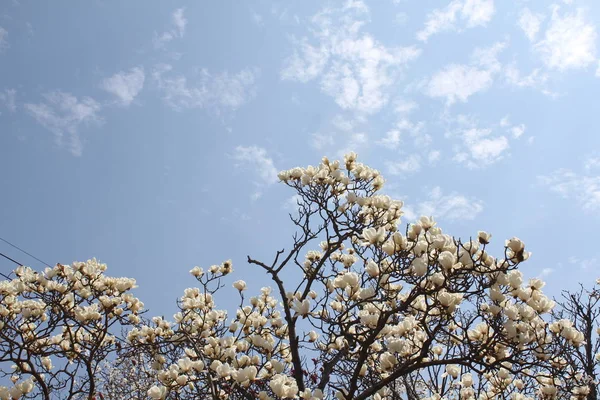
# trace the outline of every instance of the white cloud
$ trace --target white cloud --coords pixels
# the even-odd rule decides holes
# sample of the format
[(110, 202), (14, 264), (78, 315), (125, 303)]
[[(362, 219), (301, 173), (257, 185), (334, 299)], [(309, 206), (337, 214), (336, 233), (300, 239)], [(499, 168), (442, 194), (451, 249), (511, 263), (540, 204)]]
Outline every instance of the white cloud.
[(285, 67), (281, 70), (281, 78), (285, 80), (296, 80), (304, 83), (314, 79), (322, 73), (329, 59), (329, 52), (325, 45), (317, 46), (312, 46), (305, 38), (296, 44), (299, 49), (296, 49), (293, 55), (287, 58)]
[(398, 25), (402, 26), (406, 24), (408, 21), (408, 14), (404, 12), (397, 12), (394, 18), (394, 22)]
[(361, 132), (357, 133), (352, 133), (345, 138), (342, 138), (342, 146), (336, 153), (337, 157), (343, 159), (344, 155), (352, 151), (357, 151), (360, 149), (364, 149), (368, 144), (368, 136), (364, 133)]
[[(508, 138), (503, 135), (494, 134), (492, 128), (480, 128), (474, 118), (462, 115), (460, 115), (451, 123), (456, 123), (455, 127), (446, 133), (447, 138), (456, 138), (460, 142), (454, 146), (454, 161), (464, 164), (469, 168), (478, 168), (487, 166), (501, 160), (510, 147)], [(500, 122), (500, 126), (504, 123), (509, 124), (507, 116)]]
[(406, 118), (402, 118), (396, 123), (396, 127), (398, 130), (407, 132), (413, 140), (414, 147), (425, 147), (429, 145), (432, 140), (431, 136), (425, 133), (425, 123), (421, 121), (414, 123)]
[(412, 211), (416, 217), (424, 215), (446, 220), (450, 221), (465, 220), (471, 220), (475, 219), (477, 215), (483, 211), (483, 202), (475, 198), (470, 198), (452, 191), (450, 194), (444, 194), (440, 187), (435, 187), (429, 191), (427, 199), (420, 199)]
[(562, 71), (569, 69), (585, 68), (596, 61), (596, 27), (591, 23), (586, 22), (585, 11), (580, 7), (574, 12), (559, 15), (559, 7), (554, 6), (549, 25), (545, 33), (544, 38), (535, 45), (536, 50), (540, 53), (543, 61), (548, 68), (555, 69)]
[(16, 90), (14, 89), (6, 89), (2, 92), (0, 92), (0, 102), (4, 104), (5, 107), (12, 113), (16, 112), (17, 107), (16, 104)]
[(365, 15), (369, 11), (363, 2), (347, 2), (342, 9), (325, 8), (311, 19), (312, 33), (318, 44), (310, 44), (308, 37), (295, 41), (296, 47), (293, 54), (286, 59), (281, 74), (282, 79), (306, 82), (320, 77), (321, 90), (332, 97), (341, 108), (369, 114), (379, 111), (389, 100), (390, 90), (403, 66), (417, 57), (421, 51), (413, 47), (405, 47), (389, 48), (378, 42), (370, 35), (360, 31), (365, 22)]
[(471, 60), (472, 64), (481, 67), (490, 72), (495, 73), (499, 72), (502, 68), (502, 66), (498, 59), (498, 55), (506, 48), (507, 44), (506, 42), (497, 42), (492, 45), (493, 46), (481, 48), (476, 48), (473, 52), (471, 56)]
[(394, 106), (394, 111), (399, 114), (408, 114), (417, 109), (418, 109), (418, 104), (415, 102), (411, 100), (406, 100), (400, 99), (395, 101)]
[(281, 208), (289, 212), (294, 212), (298, 211), (299, 207), (298, 202), (302, 203), (302, 198), (299, 194), (295, 194), (290, 197), (284, 201)]
[(310, 136), (312, 137), (311, 144), (311, 146), (315, 148), (317, 150), (321, 150), (325, 148), (334, 144), (334, 140), (333, 135), (329, 134), (318, 133), (314, 133)]
[(468, 28), (480, 26), (485, 26), (491, 19), (495, 11), (494, 2), (493, 0), (465, 0), (462, 10), (463, 19), (466, 19)]
[(584, 162), (584, 167), (586, 171), (588, 171), (599, 168), (600, 166), (600, 157), (596, 156), (590, 156), (589, 158), (588, 156)]
[(264, 19), (262, 15), (254, 11), (252, 11), (252, 19), (256, 25), (260, 27), (264, 26)]
[(458, 101), (466, 102), (469, 97), (478, 92), (485, 90), (491, 86), (493, 82), (492, 72), (471, 66), (452, 64), (433, 75), (427, 86), (426, 93), (431, 97), (440, 97), (445, 98), (448, 106)]
[(184, 10), (185, 9), (182, 8), (175, 10), (173, 14), (172, 15), (172, 20), (177, 30), (179, 37), (183, 37), (187, 23), (187, 21), (184, 16)]
[(580, 267), (581, 269), (586, 270), (591, 268), (595, 268), (598, 266), (598, 262), (597, 258), (593, 257), (594, 258), (582, 258), (575, 256), (571, 256), (568, 260), (569, 264), (575, 265)]
[(525, 125), (524, 124), (521, 124), (510, 127), (510, 131), (514, 138), (518, 138), (522, 136), (526, 129)]
[(387, 170), (389, 174), (394, 175), (399, 175), (399, 176), (412, 174), (418, 172), (421, 168), (421, 159), (419, 155), (412, 154), (407, 156), (399, 156), (403, 158), (401, 161), (390, 161), (386, 162)]
[(397, 149), (402, 142), (403, 132), (407, 133), (413, 140), (413, 145), (416, 147), (426, 147), (431, 143), (432, 139), (430, 135), (424, 133), (425, 125), (422, 121), (415, 123), (404, 117), (402, 117), (395, 123), (394, 127), (387, 132), (384, 137), (376, 141), (375, 143), (381, 146), (391, 149)]
[(514, 64), (504, 67), (504, 74), (507, 82), (512, 85), (519, 87), (541, 88), (543, 94), (552, 94), (544, 88), (545, 84), (548, 80), (548, 75), (543, 72), (539, 68), (535, 69), (528, 75), (522, 77), (521, 73)]
[(213, 74), (209, 73), (207, 69), (201, 69), (193, 83), (188, 83), (188, 78), (180, 74), (166, 75), (172, 71), (171, 65), (161, 64), (156, 67), (153, 73), (153, 77), (163, 93), (163, 100), (176, 111), (193, 108), (209, 108), (219, 114), (224, 110), (235, 110), (255, 96), (255, 83), (257, 72), (250, 69), (245, 69), (235, 74), (224, 72)]
[(275, 167), (273, 161), (268, 155), (266, 149), (256, 146), (237, 146), (234, 151), (232, 158), (236, 161), (235, 166), (239, 168), (245, 167), (258, 176), (259, 180), (256, 182), (257, 188), (251, 195), (251, 200), (256, 200), (262, 196), (261, 188), (272, 184), (278, 181), (277, 175), (278, 171)]
[(429, 152), (428, 157), (428, 161), (430, 164), (434, 164), (440, 159), (441, 153), (441, 152), (437, 150), (433, 150)]
[(521, 28), (529, 40), (531, 41), (535, 40), (535, 38), (540, 29), (541, 23), (544, 18), (543, 14), (534, 13), (530, 10), (528, 8), (524, 8), (520, 14), (518, 23), (520, 28)]
[(8, 34), (7, 30), (1, 27), (0, 28), (0, 53), (9, 48), (9, 45), (7, 39)]
[(101, 87), (106, 91), (114, 95), (119, 99), (119, 103), (123, 106), (129, 106), (142, 89), (145, 81), (145, 75), (143, 67), (134, 67), (128, 72), (122, 71), (103, 81)]
[(538, 176), (540, 182), (548, 187), (551, 191), (556, 193), (566, 199), (573, 200), (584, 210), (590, 212), (595, 212), (600, 211), (600, 176), (585, 174), (579, 174), (567, 169), (560, 169), (547, 176)]
[(464, 163), (471, 168), (475, 168), (485, 166), (493, 163), (501, 159), (504, 153), (509, 147), (508, 139), (504, 136), (490, 137), (491, 129), (482, 129), (472, 128), (462, 131), (462, 139), (464, 146), (461, 146), (461, 151), (456, 153), (454, 159), (459, 162)]
[(417, 39), (423, 41), (427, 41), (429, 37), (437, 33), (448, 30), (455, 29), (455, 25), (458, 13), (462, 10), (462, 1), (454, 0), (443, 9), (436, 9), (428, 15), (423, 29), (417, 33)]
[[(99, 114), (101, 107), (99, 103), (89, 97), (84, 97), (79, 100), (72, 94), (59, 91), (44, 94), (45, 102), (37, 104), (28, 103), (24, 105), (25, 109), (44, 127), (54, 133), (56, 140), (59, 145), (67, 145), (72, 154), (80, 156), (82, 152), (82, 145), (79, 132), (80, 125), (89, 125), (93, 123), (100, 123), (102, 120)], [(68, 138), (64, 137), (68, 134)]]
[(495, 11), (494, 0), (453, 0), (444, 9), (436, 9), (429, 14), (425, 23), (425, 27), (417, 33), (417, 39), (421, 41), (427, 41), (433, 35), (445, 31), (458, 30), (457, 24), (459, 17), (466, 28), (471, 28), (479, 26), (485, 26), (491, 19)]
[(401, 133), (398, 129), (394, 129), (387, 132), (385, 136), (376, 142), (376, 144), (392, 149), (397, 149), (401, 142)]
[(349, 132), (353, 130), (356, 126), (357, 125), (357, 121), (345, 117), (341, 115), (337, 115), (333, 118), (332, 123), (332, 125), (337, 129), (345, 132)]
[(491, 129), (483, 129), (471, 128), (463, 132), (462, 139), (465, 147), (454, 155), (454, 160), (465, 164), (470, 168), (475, 168), (485, 166), (494, 163), (502, 158), (502, 153), (509, 148), (508, 140), (505, 136), (489, 137)]
[(159, 35), (155, 33), (154, 44), (157, 49), (163, 48), (169, 42), (176, 38), (183, 38), (185, 31), (187, 21), (184, 16), (184, 8), (180, 8), (175, 10), (171, 16), (171, 21), (173, 28)]
[(448, 65), (433, 75), (427, 84), (424, 92), (431, 97), (438, 98), (445, 98), (447, 105), (451, 105), (457, 101), (466, 102), (468, 98), (478, 92), (486, 90), (492, 85), (495, 74), (501, 70), (501, 65), (497, 58), (499, 53), (505, 48), (506, 44), (503, 42), (499, 42), (487, 48), (476, 48), (471, 56), (471, 65), (457, 64), (452, 64)]
[(539, 273), (538, 278), (544, 278), (548, 276), (554, 271), (553, 268), (543, 268), (541, 272)]

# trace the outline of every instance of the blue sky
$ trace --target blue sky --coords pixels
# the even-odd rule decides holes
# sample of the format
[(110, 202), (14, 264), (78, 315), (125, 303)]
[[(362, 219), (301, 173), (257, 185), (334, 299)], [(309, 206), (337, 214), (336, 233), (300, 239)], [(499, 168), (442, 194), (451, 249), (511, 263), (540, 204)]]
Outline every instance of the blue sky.
[[(245, 264), (246, 254), (269, 261), (277, 250), (290, 245), (293, 228), (287, 219), (292, 193), (275, 179), (278, 170), (318, 163), (324, 154), (334, 159), (353, 149), (362, 161), (384, 172), (387, 193), (405, 201), (406, 223), (423, 214), (434, 215), (446, 232), (465, 238), (483, 229), (492, 233), (497, 254), (508, 237), (519, 236), (534, 255), (522, 268), (527, 277), (543, 276), (550, 294), (599, 277), (596, 231), (600, 212), (600, 141), (597, 124), (600, 66), (598, 44), (599, 5), (590, 0), (535, 1), (464, 0), (419, 2), (412, 0), (349, 1), (245, 2), (89, 2), (51, 3), (4, 1), (0, 6), (0, 171), (2, 190), (0, 235), (52, 264), (96, 257), (109, 264), (109, 274), (137, 278), (140, 298), (156, 313), (172, 314), (175, 299), (194, 282), (187, 272), (195, 265), (206, 267), (233, 258), (236, 279), (246, 279), (253, 291), (267, 283), (261, 272)], [(0, 250), (33, 267), (42, 268), (40, 263), (0, 242)], [(220, 300), (226, 307), (231, 300), (224, 294)], [(2, 260), (2, 271), (13, 268)]]

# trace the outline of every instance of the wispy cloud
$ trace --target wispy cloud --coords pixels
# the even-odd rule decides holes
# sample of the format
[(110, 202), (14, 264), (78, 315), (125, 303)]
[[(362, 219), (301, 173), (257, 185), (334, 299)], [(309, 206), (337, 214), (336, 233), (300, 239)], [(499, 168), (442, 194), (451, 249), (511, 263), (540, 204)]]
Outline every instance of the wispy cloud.
[(153, 77), (163, 94), (163, 101), (177, 111), (193, 108), (208, 108), (219, 114), (226, 110), (235, 110), (255, 96), (255, 82), (257, 74), (257, 70), (246, 69), (234, 74), (227, 72), (212, 74), (206, 69), (202, 69), (193, 76), (193, 82), (189, 82), (187, 77), (181, 74), (172, 73), (172, 65), (162, 64), (156, 67), (153, 72)]
[(0, 103), (1, 103), (12, 113), (16, 112), (17, 108), (16, 101), (16, 90), (14, 89), (6, 89), (2, 92), (0, 92)]
[[(510, 146), (508, 137), (494, 132), (496, 127), (480, 127), (478, 121), (471, 117), (464, 115), (459, 115), (450, 122), (454, 125), (447, 131), (446, 136), (451, 139), (454, 138), (458, 140), (458, 144), (454, 146), (454, 155), (453, 160), (470, 168), (480, 168), (488, 166), (503, 159)], [(505, 128), (511, 129), (513, 126), (507, 125), (505, 121)]]
[(285, 200), (282, 204), (281, 208), (289, 212), (296, 212), (298, 211), (299, 207), (298, 203), (302, 203), (302, 198), (299, 194), (295, 194)]
[(592, 64), (597, 62), (596, 53), (596, 26), (586, 20), (584, 9), (580, 8), (573, 12), (559, 13), (559, 7), (554, 5), (548, 28), (544, 33), (544, 38), (535, 44), (535, 48), (540, 54), (545, 65), (549, 68), (561, 71), (588, 67)]
[(175, 10), (171, 16), (171, 20), (172, 28), (160, 34), (155, 33), (154, 44), (157, 49), (163, 48), (169, 42), (176, 38), (183, 38), (185, 31), (187, 21), (184, 16), (185, 8), (180, 8)]
[(311, 19), (311, 29), (316, 43), (312, 44), (308, 37), (295, 41), (295, 52), (286, 59), (281, 74), (282, 79), (306, 82), (321, 77), (320, 85), (323, 92), (332, 97), (341, 108), (367, 114), (372, 114), (380, 110), (389, 100), (390, 88), (394, 85), (403, 66), (418, 57), (421, 51), (414, 47), (387, 47), (368, 34), (360, 32), (368, 18), (368, 9), (363, 2), (351, 1), (341, 8), (325, 8)]
[(595, 174), (589, 169), (582, 173), (578, 173), (568, 169), (560, 169), (553, 172), (550, 175), (538, 176), (540, 183), (548, 187), (550, 191), (556, 193), (565, 199), (574, 200), (579, 207), (588, 212), (596, 212), (600, 211), (600, 175)]
[(275, 167), (272, 159), (268, 156), (267, 152), (264, 148), (256, 146), (237, 146), (234, 151), (233, 159), (238, 162), (238, 166), (244, 166), (253, 170), (259, 176), (261, 181), (266, 184), (276, 183), (278, 179), (277, 177), (278, 171)]
[(255, 24), (260, 27), (264, 26), (264, 19), (262, 15), (253, 10), (251, 12), (252, 19)]
[(544, 278), (550, 275), (554, 270), (553, 268), (543, 268), (538, 275), (538, 278)]
[(542, 14), (532, 12), (529, 8), (524, 8), (520, 13), (518, 24), (525, 34), (530, 41), (534, 41), (540, 29), (541, 23), (544, 19), (544, 15)]
[(403, 141), (402, 137), (410, 138), (414, 147), (425, 147), (429, 145), (432, 140), (431, 136), (425, 133), (425, 123), (421, 121), (415, 123), (405, 117), (401, 117), (395, 124), (392, 129), (388, 131), (384, 137), (376, 141), (376, 144), (391, 149), (397, 149)]
[(513, 63), (504, 67), (504, 74), (507, 82), (512, 85), (519, 87), (523, 87), (538, 88), (542, 89), (542, 92), (549, 95), (551, 94), (545, 87), (545, 85), (548, 80), (548, 74), (544, 72), (539, 68), (537, 68), (527, 75), (523, 76), (521, 72)]
[(78, 99), (72, 94), (60, 91), (49, 92), (43, 95), (45, 102), (36, 104), (28, 103), (24, 105), (25, 109), (35, 118), (37, 122), (53, 133), (58, 144), (67, 146), (73, 155), (80, 156), (82, 152), (82, 144), (79, 132), (80, 127), (95, 123), (99, 123), (103, 120), (99, 115), (101, 108), (100, 104), (88, 96)]
[(471, 62), (469, 65), (461, 64), (451, 64), (434, 74), (428, 82), (425, 88), (425, 93), (429, 96), (435, 98), (445, 98), (447, 105), (451, 105), (458, 101), (465, 102), (474, 94), (487, 89), (492, 85), (495, 76), (501, 69), (501, 65), (497, 57), (500, 52), (505, 48), (506, 44), (502, 42), (499, 42), (490, 47), (476, 49), (471, 56)]
[(433, 75), (428, 84), (426, 92), (430, 97), (439, 97), (446, 98), (446, 102), (450, 105), (458, 101), (466, 102), (469, 97), (476, 93), (487, 89), (492, 85), (493, 81), (492, 75), (490, 71), (480, 69), (476, 67), (465, 65), (452, 64)]
[(446, 195), (439, 186), (427, 190), (427, 195), (417, 199), (416, 205), (412, 206), (410, 201), (407, 201), (405, 207), (405, 215), (408, 220), (413, 220), (421, 216), (433, 216), (438, 219), (443, 219), (448, 221), (471, 220), (475, 219), (484, 209), (484, 205), (482, 201), (476, 198), (466, 196), (453, 191)]
[(429, 152), (428, 157), (428, 162), (431, 164), (435, 164), (439, 160), (441, 156), (441, 152), (438, 150), (433, 150)]
[(1, 27), (0, 28), (0, 53), (9, 48), (9, 44), (7, 39), (8, 35), (8, 31), (5, 29)]
[(270, 185), (278, 181), (277, 175), (278, 171), (275, 167), (272, 158), (268, 156), (267, 152), (264, 148), (253, 145), (254, 146), (237, 146), (234, 151), (232, 157), (235, 162), (235, 166), (239, 168), (243, 168), (258, 176), (258, 180), (254, 184), (258, 187), (252, 194), (250, 199), (255, 200), (262, 196), (262, 190), (265, 186)]
[(577, 266), (583, 270), (587, 270), (591, 268), (597, 268), (599, 264), (598, 263), (598, 259), (594, 257), (588, 258), (583, 258), (576, 256), (572, 256), (568, 258), (568, 263), (572, 265)]
[(375, 142), (377, 144), (383, 146), (390, 149), (396, 149), (400, 146), (401, 140), (401, 134), (400, 130), (396, 129), (392, 129), (386, 133), (384, 137)]
[(485, 26), (491, 19), (495, 11), (494, 0), (453, 0), (444, 9), (436, 9), (430, 13), (427, 17), (424, 28), (417, 33), (417, 39), (421, 41), (426, 41), (432, 36), (441, 32), (459, 30), (481, 26)]
[(386, 162), (387, 171), (390, 175), (399, 176), (407, 176), (413, 174), (417, 172), (421, 169), (421, 165), (422, 161), (420, 156), (415, 154), (404, 156), (398, 156), (399, 160), (391, 161)]
[(144, 67), (134, 67), (129, 72), (123, 71), (117, 73), (111, 77), (104, 80), (101, 85), (102, 89), (114, 95), (118, 98), (119, 104), (126, 107), (131, 104), (142, 89), (144, 84), (145, 78)]

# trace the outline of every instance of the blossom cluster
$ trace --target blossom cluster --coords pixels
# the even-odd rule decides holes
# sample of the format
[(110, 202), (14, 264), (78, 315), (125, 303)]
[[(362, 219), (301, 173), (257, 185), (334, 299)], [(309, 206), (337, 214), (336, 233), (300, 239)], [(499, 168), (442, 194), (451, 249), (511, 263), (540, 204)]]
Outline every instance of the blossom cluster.
[[(402, 202), (380, 193), (385, 181), (378, 171), (358, 162), (356, 153), (349, 153), (342, 162), (324, 158), (319, 165), (282, 171), (278, 177), (298, 194), (298, 214), (291, 218), (298, 227), (291, 250), (278, 252), (272, 264), (248, 258), (248, 262), (261, 269), (272, 279), (272, 287), (264, 287), (254, 296), (248, 296), (249, 286), (243, 279), (234, 281), (231, 288), (241, 301), (233, 314), (217, 307), (216, 300), (224, 278), (234, 272), (231, 260), (206, 268), (194, 267), (190, 272), (197, 285), (184, 290), (172, 319), (139, 317), (144, 305), (129, 292), (136, 285), (134, 280), (104, 276), (106, 266), (95, 261), (57, 267), (39, 274), (27, 268), (18, 269), (16, 280), (0, 282), (0, 325), (2, 335), (13, 332), (26, 339), (26, 356), (15, 368), (13, 388), (0, 388), (0, 394), (31, 391), (52, 367), (52, 357), (63, 353), (68, 361), (84, 360), (93, 348), (113, 349), (116, 340), (109, 329), (111, 321), (134, 325), (127, 333), (124, 344), (129, 352), (146, 355), (152, 383), (144, 393), (153, 400), (199, 398), (279, 400), (283, 399), (392, 399), (409, 390), (418, 391), (419, 398), (437, 399), (490, 400), (510, 392), (514, 400), (551, 399), (568, 386), (573, 399), (583, 399), (590, 389), (559, 348), (577, 349), (585, 343), (585, 335), (568, 319), (552, 320), (551, 313), (556, 304), (543, 293), (544, 282), (536, 278), (526, 282), (519, 267), (531, 257), (523, 241), (515, 237), (505, 240), (503, 256), (495, 257), (487, 251), (493, 235), (481, 231), (465, 242), (443, 232), (433, 217), (426, 215), (401, 230)], [(430, 376), (450, 382), (441, 393), (438, 386), (412, 376), (426, 370)], [(576, 384), (569, 385), (557, 377), (556, 371), (568, 371)], [(55, 320), (51, 329), (40, 329)], [(406, 386), (410, 376), (415, 387)], [(20, 379), (27, 374), (35, 380)]]

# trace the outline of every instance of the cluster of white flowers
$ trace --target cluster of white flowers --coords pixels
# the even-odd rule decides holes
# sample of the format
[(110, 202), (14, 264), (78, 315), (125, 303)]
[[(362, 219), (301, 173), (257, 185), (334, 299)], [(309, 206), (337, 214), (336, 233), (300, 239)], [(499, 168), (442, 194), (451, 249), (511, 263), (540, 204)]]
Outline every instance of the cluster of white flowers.
[[(38, 364), (47, 372), (53, 368), (51, 358), (36, 349), (51, 348), (74, 360), (96, 341), (109, 348), (115, 341), (106, 328), (107, 318), (136, 325), (126, 334), (129, 349), (146, 349), (156, 381), (145, 393), (152, 399), (163, 400), (171, 393), (201, 397), (203, 393), (213, 398), (242, 398), (323, 400), (331, 392), (339, 399), (364, 398), (383, 400), (394, 396), (386, 381), (432, 365), (444, 365), (443, 377), (451, 381), (461, 400), (492, 399), (508, 390), (514, 391), (513, 399), (526, 399), (520, 364), (536, 362), (544, 368), (566, 368), (566, 358), (549, 350), (559, 339), (571, 346), (581, 346), (585, 338), (568, 319), (548, 323), (546, 317), (556, 304), (541, 292), (545, 283), (535, 278), (526, 283), (517, 268), (530, 257), (520, 238), (507, 239), (503, 258), (495, 258), (486, 251), (492, 235), (479, 230), (475, 240), (463, 242), (443, 232), (433, 217), (423, 216), (403, 232), (399, 228), (403, 204), (379, 193), (385, 183), (379, 172), (357, 162), (357, 154), (349, 153), (342, 163), (324, 158), (317, 167), (295, 168), (280, 173), (278, 178), (297, 191), (307, 206), (298, 218), (302, 233), (294, 238), (297, 245), (287, 257), (278, 255), (273, 266), (257, 262), (273, 279), (275, 290), (265, 286), (257, 296), (247, 297), (247, 283), (240, 279), (232, 283), (240, 298), (240, 306), (231, 316), (216, 307), (215, 298), (223, 277), (233, 272), (231, 259), (205, 270), (195, 266), (190, 272), (199, 285), (185, 290), (171, 322), (160, 316), (142, 321), (139, 315), (144, 304), (128, 292), (136, 286), (133, 279), (105, 277), (106, 266), (95, 261), (51, 268), (40, 274), (26, 268), (18, 268), (15, 280), (0, 282), (0, 329), (11, 328), (30, 344), (30, 354), (42, 354)], [(540, 373), (535, 385), (540, 397), (551, 398), (563, 383)], [(302, 279), (288, 292), (279, 273), (288, 265), (300, 267)], [(59, 308), (67, 321), (56, 332), (40, 334)], [(10, 388), (0, 388), (0, 399), (30, 389), (26, 379)], [(15, 382), (35, 364), (15, 367)], [(578, 399), (586, 392), (586, 385), (576, 385), (571, 393)], [(486, 371), (475, 378), (469, 371), (474, 364)], [(318, 250), (302, 248), (316, 239), (322, 240)], [(484, 383), (482, 393), (475, 392), (474, 378)], [(430, 392), (428, 399), (442, 399), (442, 394)], [(313, 366), (305, 360), (313, 356)]]
[[(115, 323), (127, 324), (139, 322), (138, 314), (143, 310), (144, 304), (129, 292), (135, 287), (135, 280), (127, 278), (117, 278), (104, 275), (107, 266), (94, 259), (69, 265), (59, 264), (40, 273), (28, 267), (21, 266), (14, 271), (15, 279), (0, 281), (0, 351), (4, 361), (13, 360), (12, 387), (0, 387), (0, 399), (17, 399), (33, 390), (38, 381), (31, 378), (45, 381), (49, 388), (60, 386), (63, 380), (74, 379), (69, 375), (81, 361), (93, 366), (102, 360), (95, 359), (89, 350), (94, 348), (98, 356), (115, 349), (115, 338), (109, 328)], [(53, 359), (67, 359), (74, 367), (54, 370)], [(20, 377), (28, 375), (27, 379), (19, 381)]]

